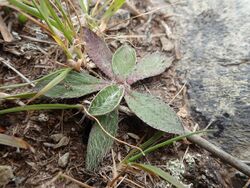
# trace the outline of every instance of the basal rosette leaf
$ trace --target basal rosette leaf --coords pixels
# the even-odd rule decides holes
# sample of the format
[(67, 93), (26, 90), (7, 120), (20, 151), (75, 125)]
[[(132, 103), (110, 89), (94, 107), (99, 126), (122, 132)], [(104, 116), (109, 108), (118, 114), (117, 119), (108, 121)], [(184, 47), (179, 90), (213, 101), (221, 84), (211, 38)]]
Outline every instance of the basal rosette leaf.
[(117, 49), (113, 56), (112, 61), (112, 67), (114, 74), (115, 74), (120, 78), (125, 81), (127, 76), (131, 73), (134, 68), (134, 67), (136, 64), (136, 53), (134, 49), (128, 45), (124, 45)]
[(84, 40), (86, 44), (85, 47), (87, 53), (90, 58), (97, 67), (105, 74), (110, 78), (113, 78), (113, 74), (111, 65), (112, 59), (112, 53), (103, 40), (95, 33), (89, 29), (84, 27), (83, 29), (84, 35)]
[(135, 113), (136, 115), (137, 116), (150, 126), (154, 128), (168, 133), (181, 134), (183, 133), (183, 128), (180, 120), (176, 114), (167, 104), (151, 95), (139, 93), (135, 91), (130, 91), (132, 92), (125, 94), (125, 99), (131, 111)]
[[(107, 86), (107, 82), (104, 81), (96, 78), (92, 76), (85, 72), (79, 73), (75, 71), (70, 71), (72, 72), (69, 72), (65, 79), (55, 86), (48, 91), (45, 95), (46, 96), (53, 98), (74, 98), (83, 96), (97, 91), (100, 90), (106, 86)], [(52, 74), (54, 75), (49, 76), (45, 79), (39, 82), (36, 86), (38, 89), (43, 87), (57, 76), (57, 74)]]
[[(103, 131), (97, 123), (95, 123), (92, 128), (89, 137), (87, 149), (86, 162), (86, 169), (91, 171), (97, 169), (98, 165), (102, 161), (104, 156), (105, 156), (112, 146), (114, 140)], [(108, 132), (113, 136), (116, 136), (117, 131), (118, 127), (118, 111), (117, 109), (105, 115), (101, 116), (98, 117), (99, 122), (100, 122), (104, 129)]]
[(127, 81), (128, 84), (132, 84), (140, 80), (150, 77), (158, 75), (162, 73), (168, 68), (171, 66), (173, 59), (174, 58), (170, 58), (166, 59), (166, 57), (160, 53), (159, 52), (155, 52), (155, 53), (147, 55), (140, 60), (139, 63), (137, 63), (132, 73), (128, 76)]
[(89, 113), (94, 116), (98, 116), (106, 114), (114, 110), (119, 104), (123, 97), (124, 93), (124, 87), (122, 86), (114, 85), (110, 85), (100, 91), (95, 97), (92, 101), (89, 108)]

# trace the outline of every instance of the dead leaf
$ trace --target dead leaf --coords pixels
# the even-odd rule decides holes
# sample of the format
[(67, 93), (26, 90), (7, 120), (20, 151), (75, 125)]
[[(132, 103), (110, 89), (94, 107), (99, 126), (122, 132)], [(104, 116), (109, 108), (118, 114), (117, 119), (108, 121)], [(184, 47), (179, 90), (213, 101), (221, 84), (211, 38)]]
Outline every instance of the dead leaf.
[(4, 21), (1, 16), (0, 14), (0, 31), (5, 42), (10, 42), (14, 40), (14, 39), (10, 32), (9, 32), (7, 27), (5, 23), (4, 22)]
[(173, 45), (172, 41), (165, 37), (161, 37), (160, 39), (162, 46), (162, 50), (165, 51), (171, 51), (174, 47), (174, 43)]

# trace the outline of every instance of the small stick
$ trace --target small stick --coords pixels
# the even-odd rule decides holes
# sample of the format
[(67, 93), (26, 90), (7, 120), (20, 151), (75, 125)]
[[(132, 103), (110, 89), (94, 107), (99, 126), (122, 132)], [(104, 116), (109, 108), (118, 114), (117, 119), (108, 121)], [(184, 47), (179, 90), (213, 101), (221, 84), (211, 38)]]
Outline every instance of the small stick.
[(143, 20), (147, 20), (147, 17), (146, 16), (141, 14), (138, 9), (135, 8), (137, 7), (135, 7), (131, 4), (126, 1), (123, 6), (129, 10), (133, 15), (137, 16), (141, 16)]
[(65, 174), (61, 174), (60, 176), (65, 178), (75, 183), (84, 188), (95, 188), (86, 184), (71, 177)]
[(31, 81), (27, 78), (20, 72), (16, 69), (7, 61), (0, 57), (0, 61), (4, 64), (9, 68), (11, 69), (15, 72), (23, 79), (33, 87), (35, 87), (35, 85), (31, 82), (33, 81)]
[[(248, 176), (250, 176), (250, 166), (249, 166), (238, 159), (229, 154), (216, 146), (205, 139), (197, 135), (194, 135), (187, 137), (188, 140), (213, 154), (215, 156), (222, 160), (224, 162), (229, 164), (235, 168)], [(125, 107), (118, 109), (120, 110), (128, 115), (132, 115), (133, 114), (128, 108), (125, 110), (123, 110), (127, 107)], [(185, 133), (190, 133), (192, 132), (187, 129), (186, 128)]]

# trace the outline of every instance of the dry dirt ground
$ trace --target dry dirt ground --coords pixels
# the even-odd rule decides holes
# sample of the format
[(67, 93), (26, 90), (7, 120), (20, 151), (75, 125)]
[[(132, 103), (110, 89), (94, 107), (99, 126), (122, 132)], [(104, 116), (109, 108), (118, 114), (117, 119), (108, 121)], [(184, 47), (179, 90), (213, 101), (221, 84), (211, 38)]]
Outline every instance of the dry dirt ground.
[[(80, 121), (83, 115), (71, 110), (64, 111), (58, 110), (56, 111), (40, 111), (9, 114), (0, 117), (0, 129), (4, 134), (17, 136), (22, 138), (34, 148), (35, 152), (28, 150), (22, 150), (0, 145), (0, 165), (8, 165), (12, 167), (15, 177), (6, 187), (81, 187), (80, 183), (75, 183), (67, 178), (55, 178), (60, 171), (75, 179), (94, 187), (104, 187), (114, 178), (112, 173), (113, 163), (111, 151), (104, 159), (98, 172), (89, 172), (84, 169), (85, 163), (86, 146), (91, 125), (90, 120)], [(2, 10), (1, 14), (15, 38), (14, 42), (7, 43), (0, 39), (0, 56), (29, 79), (34, 80), (62, 66), (56, 62), (65, 63), (65, 58), (59, 47), (33, 23), (29, 22), (22, 26), (16, 19), (16, 12), (11, 11), (7, 13)], [(146, 21), (139, 17), (125, 22), (121, 20), (121, 24), (111, 31), (106, 32), (106, 41), (113, 51), (123, 43), (127, 41), (134, 46), (139, 56), (149, 52), (162, 51), (168, 56), (173, 56), (177, 59), (181, 57), (178, 48), (178, 41), (175, 37), (175, 20), (172, 15), (165, 15), (157, 11), (147, 15)], [(155, 165), (169, 171), (168, 165), (170, 161), (183, 160), (186, 170), (180, 179), (187, 184), (193, 184), (193, 187), (229, 187), (233, 184), (229, 179), (230, 173), (229, 169), (201, 149), (194, 146), (184, 140), (174, 145), (155, 152), (141, 160)], [(139, 83), (134, 87), (162, 98), (168, 104), (171, 100), (171, 105), (182, 119), (184, 125), (191, 128), (196, 127), (187, 110), (186, 97), (186, 86), (175, 72), (174, 64), (163, 74)], [(122, 113), (120, 121), (118, 138), (135, 145), (142, 138), (146, 139), (153, 135), (154, 130), (148, 127), (135, 117), (129, 117)], [(167, 187), (170, 186), (160, 179), (144, 172), (127, 171), (121, 176), (125, 177), (119, 187)], [(0, 67), (0, 85), (7, 85), (24, 82), (21, 77), (1, 62)], [(113, 147), (113, 156), (117, 164), (125, 157), (130, 149), (116, 142)], [(46, 103), (61, 102), (74, 103), (83, 101), (87, 98), (57, 101), (53, 99), (41, 98), (33, 103)], [(141, 13), (153, 9), (153, 6), (143, 1), (139, 1), (135, 4)], [(64, 168), (58, 164), (59, 158), (66, 153), (69, 153), (69, 159)], [(1, 102), (1, 109), (16, 106), (16, 101)], [(31, 87), (3, 91), (10, 94), (26, 91), (32, 89)], [(165, 139), (173, 136), (166, 135)], [(58, 137), (61, 142), (53, 138)]]

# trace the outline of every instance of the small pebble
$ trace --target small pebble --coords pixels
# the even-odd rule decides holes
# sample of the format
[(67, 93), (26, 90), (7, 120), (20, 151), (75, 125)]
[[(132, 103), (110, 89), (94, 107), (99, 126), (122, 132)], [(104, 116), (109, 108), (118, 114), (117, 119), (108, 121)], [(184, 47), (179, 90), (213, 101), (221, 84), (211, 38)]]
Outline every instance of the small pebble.
[(67, 166), (69, 159), (69, 152), (66, 153), (60, 157), (58, 161), (58, 165), (63, 168)]
[(13, 171), (11, 166), (2, 165), (4, 166), (0, 166), (0, 186), (4, 186), (9, 183), (9, 182), (13, 180), (14, 176)]

